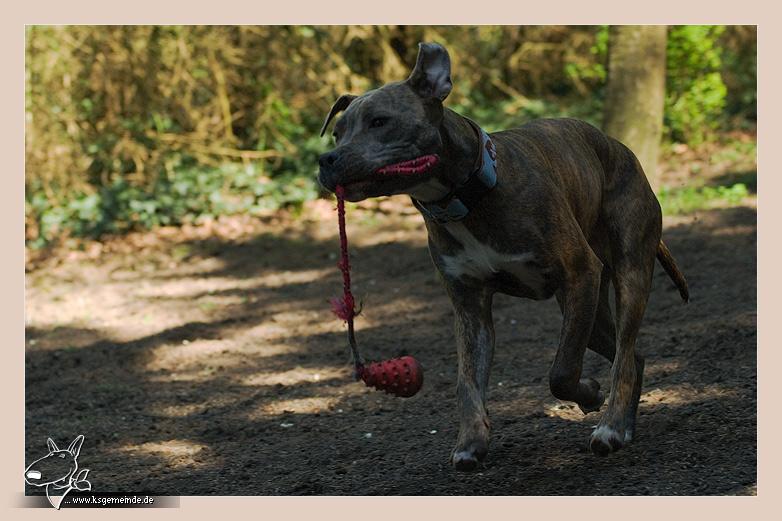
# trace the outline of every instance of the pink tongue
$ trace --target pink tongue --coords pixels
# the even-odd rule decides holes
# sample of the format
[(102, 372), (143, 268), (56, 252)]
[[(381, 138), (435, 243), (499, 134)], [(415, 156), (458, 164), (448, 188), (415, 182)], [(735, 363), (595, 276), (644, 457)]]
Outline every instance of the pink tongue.
[(435, 154), (430, 154), (406, 161), (390, 165), (385, 166), (377, 170), (378, 173), (385, 174), (418, 174), (426, 171), (437, 163), (438, 158)]

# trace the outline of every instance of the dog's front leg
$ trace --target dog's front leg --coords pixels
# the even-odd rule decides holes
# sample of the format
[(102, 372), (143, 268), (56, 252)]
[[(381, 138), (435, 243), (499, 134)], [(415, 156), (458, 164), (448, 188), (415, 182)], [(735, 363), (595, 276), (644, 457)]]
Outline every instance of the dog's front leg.
[(492, 292), (483, 287), (469, 287), (458, 281), (451, 281), (446, 284), (455, 311), (455, 330), (458, 358), (457, 398), (460, 423), (458, 438), (451, 457), (453, 465), (459, 470), (474, 470), (485, 457), (488, 451), (490, 426), (486, 406), (486, 399), (494, 347), (494, 331), (491, 312)]

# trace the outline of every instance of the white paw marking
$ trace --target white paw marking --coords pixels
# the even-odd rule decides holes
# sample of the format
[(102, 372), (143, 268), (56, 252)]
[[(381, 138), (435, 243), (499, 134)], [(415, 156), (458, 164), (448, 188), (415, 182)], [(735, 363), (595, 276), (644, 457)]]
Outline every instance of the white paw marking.
[(471, 451), (465, 450), (455, 452), (453, 458), (455, 462), (458, 462), (468, 460), (476, 460), (477, 458)]
[(478, 241), (461, 222), (445, 224), (447, 230), (465, 248), (453, 256), (445, 255), (441, 256), (445, 272), (452, 277), (458, 278), (466, 275), (477, 279), (482, 280), (502, 271), (510, 273), (537, 293), (542, 293), (544, 280), (540, 273), (530, 267), (527, 263), (535, 258), (531, 251), (518, 254), (508, 254), (498, 252), (491, 247)]
[[(610, 443), (612, 439), (621, 444), (622, 436), (620, 436), (619, 432), (612, 428), (606, 425), (600, 425), (593, 431), (591, 437), (594, 439), (598, 439), (608, 446), (612, 447), (614, 444)], [(627, 434), (625, 434), (624, 439), (627, 439)]]

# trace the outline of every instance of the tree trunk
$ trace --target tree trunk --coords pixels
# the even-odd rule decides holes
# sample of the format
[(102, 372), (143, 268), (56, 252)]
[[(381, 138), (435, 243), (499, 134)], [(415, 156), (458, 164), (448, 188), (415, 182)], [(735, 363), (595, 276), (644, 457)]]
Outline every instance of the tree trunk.
[(658, 189), (656, 174), (659, 149), (662, 132), (665, 87), (667, 26), (612, 26), (609, 31), (608, 56), (608, 77), (604, 113), (604, 129), (606, 133), (622, 142), (636, 154), (653, 189)]

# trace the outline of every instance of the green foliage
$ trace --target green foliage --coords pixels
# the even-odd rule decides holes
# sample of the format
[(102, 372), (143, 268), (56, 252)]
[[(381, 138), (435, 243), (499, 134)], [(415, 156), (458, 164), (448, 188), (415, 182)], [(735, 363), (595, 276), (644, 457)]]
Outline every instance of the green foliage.
[(669, 215), (687, 213), (716, 207), (722, 205), (737, 205), (745, 198), (749, 196), (749, 191), (746, 185), (742, 183), (737, 183), (730, 186), (721, 186), (713, 187), (709, 186), (699, 187), (692, 186), (683, 188), (673, 189), (665, 187), (660, 190), (658, 197), (664, 214)]
[(64, 232), (74, 236), (100, 236), (106, 233), (120, 233), (136, 228), (151, 228), (161, 225), (175, 225), (221, 215), (242, 214), (259, 214), (284, 207), (296, 206), (305, 201), (315, 199), (319, 193), (314, 176), (285, 175), (269, 178), (261, 175), (253, 165), (244, 166), (230, 162), (217, 169), (196, 164), (178, 167), (168, 178), (162, 178), (147, 189), (130, 185), (127, 181), (120, 179), (103, 188), (97, 193), (74, 193), (64, 205), (53, 204), (39, 191), (33, 191), (27, 202), (27, 211), (37, 219), (38, 236), (29, 243), (33, 247), (40, 247)]
[(595, 80), (601, 84), (606, 80), (607, 74), (606, 64), (608, 47), (609, 33), (609, 25), (603, 25), (596, 28), (594, 36), (594, 42), (590, 48), (591, 60), (583, 62), (572, 62), (565, 64), (565, 72), (574, 82), (589, 81)]
[[(415, 61), (418, 41), (438, 41), (451, 50), (455, 85), (447, 105), (477, 120), (490, 131), (515, 126), (538, 117), (570, 116), (601, 124), (609, 26), (101, 26), (28, 26), (26, 30), (26, 218), (28, 243), (40, 246), (62, 234), (97, 237), (106, 233), (185, 222), (225, 213), (254, 212), (296, 205), (318, 195), (315, 180), (317, 158), (332, 142), (317, 135), (324, 116), (337, 96), (346, 92), (357, 93), (406, 76)], [(696, 144), (725, 120), (725, 111), (748, 118), (755, 116), (755, 31), (744, 26), (672, 27), (668, 49), (667, 137)]]
[(720, 119), (726, 100), (727, 90), (721, 76), (722, 52), (718, 42), (720, 36), (725, 30), (725, 26), (675, 26), (669, 32), (667, 56), (667, 77), (665, 109), (665, 122), (668, 135), (672, 140), (694, 144), (702, 143), (720, 123)]
[(723, 61), (722, 76), (728, 90), (726, 102), (726, 112), (731, 115), (738, 116), (740, 123), (752, 123), (757, 119), (757, 26), (727, 26), (720, 39), (719, 43), (723, 50), (722, 63)]

